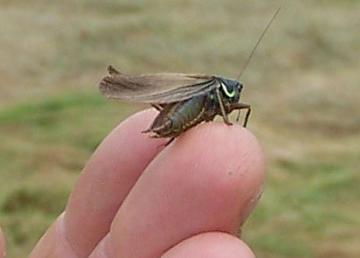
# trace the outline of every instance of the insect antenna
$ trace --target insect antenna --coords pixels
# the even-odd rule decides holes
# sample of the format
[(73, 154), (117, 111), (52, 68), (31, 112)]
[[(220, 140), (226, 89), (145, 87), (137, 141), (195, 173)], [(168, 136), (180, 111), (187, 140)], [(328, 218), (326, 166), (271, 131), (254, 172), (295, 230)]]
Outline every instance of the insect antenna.
[(237, 80), (239, 80), (248, 66), (256, 50), (263, 38), (266, 33), (270, 27), (270, 26), (280, 11), (281, 7), (279, 7), (276, 11), (260, 36), (257, 42), (253, 48), (244, 65), (242, 69), (237, 78)]

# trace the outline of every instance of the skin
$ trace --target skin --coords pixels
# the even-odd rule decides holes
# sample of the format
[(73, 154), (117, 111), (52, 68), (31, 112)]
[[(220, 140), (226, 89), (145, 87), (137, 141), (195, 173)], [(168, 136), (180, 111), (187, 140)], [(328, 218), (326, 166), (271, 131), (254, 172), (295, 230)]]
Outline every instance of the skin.
[(193, 258), (216, 258), (225, 257), (249, 258), (255, 256), (244, 242), (237, 238), (235, 234), (251, 212), (261, 194), (264, 180), (264, 159), (260, 146), (255, 138), (249, 131), (238, 125), (228, 126), (222, 123), (205, 123), (194, 128), (177, 138), (172, 144), (163, 149), (163, 145), (168, 139), (153, 139), (139, 132), (150, 125), (156, 114), (152, 109), (134, 115), (123, 122), (106, 137), (85, 166), (72, 192), (65, 210), (47, 231), (31, 253), (30, 258), (61, 257), (78, 258), (82, 257), (101, 258), (125, 257), (130, 258)]

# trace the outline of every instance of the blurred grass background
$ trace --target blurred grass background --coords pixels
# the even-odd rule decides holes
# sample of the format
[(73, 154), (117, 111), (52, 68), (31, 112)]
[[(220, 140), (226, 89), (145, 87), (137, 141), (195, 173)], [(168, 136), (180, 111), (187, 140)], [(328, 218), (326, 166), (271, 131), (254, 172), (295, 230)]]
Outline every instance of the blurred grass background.
[[(97, 84), (109, 63), (128, 73), (161, 72), (165, 71), (218, 74), (235, 78), (269, 18), (282, 1), (224, 0), (125, 1), (105, 0), (50, 1), (38, 0), (0, 0), (0, 213), (0, 222), (7, 236), (9, 258), (25, 257), (48, 226), (63, 209), (70, 190), (83, 166), (102, 138), (120, 121), (140, 108), (106, 100), (98, 93)], [(267, 35), (242, 79), (245, 85), (242, 100), (253, 105), (253, 112), (249, 128), (255, 133), (263, 145), (268, 157), (268, 181), (262, 200), (243, 230), (243, 236), (259, 257), (360, 257), (360, 174), (360, 75), (360, 2), (355, 0), (305, 0), (301, 1), (288, 1)]]

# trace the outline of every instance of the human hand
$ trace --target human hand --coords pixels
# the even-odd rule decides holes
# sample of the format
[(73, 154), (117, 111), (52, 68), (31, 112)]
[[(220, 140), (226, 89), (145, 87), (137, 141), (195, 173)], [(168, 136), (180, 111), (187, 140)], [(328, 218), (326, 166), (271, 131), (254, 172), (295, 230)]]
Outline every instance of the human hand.
[(237, 125), (227, 126), (221, 123), (206, 123), (196, 127), (187, 132), (170, 145), (164, 148), (167, 139), (152, 139), (140, 132), (150, 124), (155, 115), (154, 111), (148, 110), (131, 116), (110, 133), (97, 149), (86, 165), (71, 195), (65, 211), (54, 223), (38, 243), (31, 254), (31, 258), (59, 257), (76, 258), (84, 257), (101, 258), (125, 257), (130, 258), (216, 258), (220, 257), (235, 258), (255, 257), (246, 244), (234, 236), (236, 232), (254, 207), (262, 191), (264, 176), (264, 164), (262, 152), (254, 136), (245, 129)]

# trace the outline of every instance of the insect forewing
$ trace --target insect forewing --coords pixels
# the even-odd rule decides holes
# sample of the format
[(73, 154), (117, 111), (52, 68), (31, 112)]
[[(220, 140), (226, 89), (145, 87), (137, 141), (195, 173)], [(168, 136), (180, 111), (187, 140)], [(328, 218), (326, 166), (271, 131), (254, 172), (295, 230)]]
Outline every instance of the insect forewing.
[(169, 103), (184, 100), (192, 97), (206, 94), (215, 88), (219, 87), (219, 83), (214, 76), (195, 74), (169, 73), (147, 74), (135, 76), (123, 74), (119, 72), (111, 66), (108, 66), (109, 75), (103, 78), (99, 85), (101, 93), (107, 97), (122, 100), (149, 103)]

